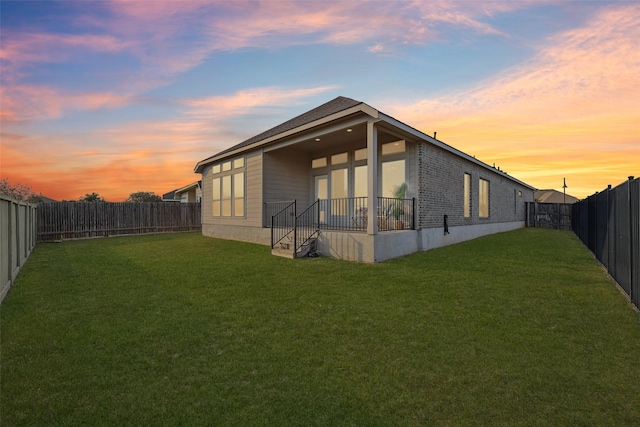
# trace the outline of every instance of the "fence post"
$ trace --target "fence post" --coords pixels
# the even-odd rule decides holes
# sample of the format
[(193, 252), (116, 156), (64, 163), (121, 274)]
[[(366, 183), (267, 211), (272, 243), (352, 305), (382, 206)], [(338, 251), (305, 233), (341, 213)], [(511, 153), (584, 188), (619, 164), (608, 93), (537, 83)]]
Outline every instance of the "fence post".
[(633, 241), (633, 211), (631, 191), (632, 183), (634, 176), (628, 176), (627, 190), (628, 188), (627, 194), (629, 209), (628, 233), (629, 237), (629, 251), (630, 257), (629, 274), (630, 296), (632, 302), (635, 301), (634, 288), (634, 280), (633, 282), (634, 274), (634, 264)]

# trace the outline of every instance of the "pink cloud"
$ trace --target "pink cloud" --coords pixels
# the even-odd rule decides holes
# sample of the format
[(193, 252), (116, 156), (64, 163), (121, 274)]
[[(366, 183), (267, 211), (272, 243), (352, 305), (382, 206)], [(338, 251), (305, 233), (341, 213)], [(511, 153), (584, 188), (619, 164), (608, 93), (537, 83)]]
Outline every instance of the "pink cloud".
[[(533, 58), (518, 66), (506, 70), (498, 77), (481, 82), (471, 89), (431, 99), (390, 103), (389, 113), (431, 134), (436, 130), (439, 138), (483, 160), (503, 162), (502, 167), (535, 185), (552, 188), (568, 173), (574, 174), (573, 181), (579, 183), (579, 197), (602, 189), (595, 179), (598, 172), (625, 177), (636, 169), (640, 151), (637, 134), (637, 125), (640, 121), (640, 65), (636, 58), (640, 45), (640, 5), (626, 5), (622, 7), (604, 9), (597, 13), (586, 26), (557, 34), (541, 45)], [(531, 168), (536, 162), (544, 166)]]
[(62, 117), (65, 111), (92, 110), (103, 108), (116, 108), (133, 102), (133, 97), (111, 93), (95, 93), (73, 94), (53, 87), (45, 86), (21, 85), (4, 85), (0, 90), (2, 101), (0, 108), (0, 119), (3, 123), (55, 119)]
[[(135, 191), (146, 191), (165, 192), (198, 179), (192, 171), (198, 161), (239, 141), (243, 136), (229, 134), (224, 125), (224, 120), (245, 115), (260, 109), (289, 106), (302, 100), (326, 92), (334, 87), (322, 87), (294, 89), (278, 88), (259, 88), (241, 91), (231, 95), (198, 99), (185, 100), (183, 112), (176, 118), (165, 121), (138, 121), (120, 127), (91, 131), (91, 146), (86, 146), (87, 134), (49, 134), (45, 137), (29, 135), (2, 135), (3, 175), (29, 183), (35, 190), (55, 199), (75, 199), (87, 193), (97, 192), (111, 201), (122, 200)], [(111, 100), (97, 95), (95, 99), (83, 99), (83, 103), (100, 105)], [(223, 120), (212, 121), (210, 117), (220, 115)]]
[[(496, 30), (478, 20), (492, 12), (502, 12), (508, 7), (502, 2), (492, 2), (480, 8), (466, 3), (422, 2), (361, 3), (357, 2), (198, 2), (153, 2), (153, 8), (146, 2), (115, 1), (101, 4), (106, 10), (102, 13), (87, 13), (74, 17), (71, 23), (94, 27), (99, 34), (58, 34), (35, 31), (31, 33), (2, 30), (2, 44), (3, 100), (7, 100), (1, 116), (6, 120), (26, 120), (61, 117), (68, 109), (116, 107), (123, 105), (133, 96), (169, 83), (179, 74), (196, 67), (217, 51), (256, 47), (266, 48), (299, 44), (322, 43), (345, 44), (366, 43), (373, 47), (362, 47), (375, 54), (390, 54), (394, 45), (426, 42), (438, 36), (437, 24), (444, 22), (483, 33), (498, 34)], [(53, 87), (39, 87), (22, 83), (25, 66), (71, 60), (86, 52), (123, 53), (137, 57), (140, 67), (121, 81), (106, 81), (113, 87), (102, 94), (71, 95)], [(110, 95), (111, 90), (122, 95)]]
[(321, 86), (312, 88), (291, 89), (274, 87), (257, 88), (242, 90), (227, 96), (215, 96), (206, 98), (185, 100), (184, 104), (192, 108), (188, 115), (203, 117), (223, 117), (251, 114), (252, 110), (263, 107), (271, 107), (289, 106), (293, 103), (299, 102), (302, 99), (317, 95), (338, 88), (335, 86)]
[(114, 52), (119, 51), (127, 47), (127, 43), (108, 35), (93, 35), (89, 34), (77, 35), (42, 33), (11, 33), (6, 30), (2, 32), (3, 42), (0, 51), (0, 58), (8, 63), (15, 64), (53, 62), (60, 62), (68, 59), (72, 53), (71, 49), (77, 49), (100, 52)]

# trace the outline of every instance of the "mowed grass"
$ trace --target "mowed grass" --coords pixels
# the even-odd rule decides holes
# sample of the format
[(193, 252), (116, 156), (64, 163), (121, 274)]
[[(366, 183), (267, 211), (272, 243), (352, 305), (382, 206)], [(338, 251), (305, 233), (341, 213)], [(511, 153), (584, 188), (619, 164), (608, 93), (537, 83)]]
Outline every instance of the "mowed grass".
[(271, 256), (268, 247), (203, 237), (196, 233), (113, 238), (38, 245), (1, 307), (1, 425), (233, 425), (237, 426), (318, 425), (388, 426), (393, 425), (637, 425), (640, 421), (640, 316), (572, 233), (524, 228), (371, 266), (323, 258), (291, 260)]

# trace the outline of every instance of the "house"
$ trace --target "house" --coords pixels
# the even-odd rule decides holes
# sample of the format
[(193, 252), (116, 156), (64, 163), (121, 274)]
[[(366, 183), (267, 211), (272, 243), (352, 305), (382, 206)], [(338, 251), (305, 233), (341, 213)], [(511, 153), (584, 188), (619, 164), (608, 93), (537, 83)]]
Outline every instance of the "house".
[(534, 201), (541, 203), (565, 203), (572, 204), (579, 201), (579, 199), (575, 197), (561, 192), (553, 189), (547, 190), (536, 190), (534, 193)]
[(485, 235), (525, 227), (526, 203), (534, 201), (534, 188), (500, 170), (486, 164), (362, 102), (343, 97), (339, 97), (197, 163), (194, 172), (202, 174), (202, 233), (207, 236), (260, 243), (285, 250), (293, 257), (315, 250), (322, 255), (363, 262), (377, 262), (419, 251), (445, 246)]
[(180, 199), (177, 199), (175, 196), (175, 190), (165, 193), (162, 196), (162, 201), (167, 202), (180, 202)]
[(197, 181), (188, 185), (164, 194), (163, 193), (162, 199), (163, 201), (176, 202), (188, 203), (197, 202), (201, 202), (202, 196), (202, 192), (201, 181)]

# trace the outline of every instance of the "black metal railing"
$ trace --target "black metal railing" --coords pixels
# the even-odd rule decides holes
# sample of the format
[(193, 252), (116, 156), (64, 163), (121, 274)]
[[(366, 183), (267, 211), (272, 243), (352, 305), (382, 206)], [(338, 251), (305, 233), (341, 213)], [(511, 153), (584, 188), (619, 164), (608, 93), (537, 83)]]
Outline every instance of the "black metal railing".
[[(366, 231), (370, 220), (377, 221), (378, 231), (404, 230), (415, 229), (415, 199), (401, 199), (382, 197), (378, 197), (378, 205), (377, 212), (373, 213), (368, 209), (366, 197), (356, 197), (352, 198), (326, 199), (317, 200), (301, 214), (296, 215), (295, 206), (295, 201), (265, 203), (265, 215), (269, 214), (269, 218), (265, 223), (265, 227), (272, 227), (272, 220), (279, 231), (274, 235), (276, 239), (275, 244), (296, 228), (308, 227), (329, 230), (356, 231)], [(298, 224), (293, 223), (297, 217)]]
[(295, 251), (297, 251), (311, 239), (318, 234), (319, 228), (319, 221), (318, 223), (320, 199), (316, 201), (299, 215), (296, 218), (294, 230)]
[(285, 207), (271, 216), (270, 224), (271, 232), (271, 246), (272, 248), (292, 233), (294, 233), (293, 241), (295, 242), (296, 216), (296, 201), (288, 202), (288, 203)]
[(377, 218), (379, 231), (396, 230), (415, 229), (415, 198), (409, 199), (402, 199), (383, 197), (378, 197), (378, 207)]
[(263, 216), (263, 227), (267, 228), (271, 228), (271, 218), (285, 209), (295, 202), (295, 200), (287, 200), (289, 201), (268, 202), (264, 203)]
[(350, 231), (366, 231), (368, 219), (367, 197), (355, 197), (351, 198), (328, 199), (318, 200), (318, 219), (320, 228), (326, 229)]

